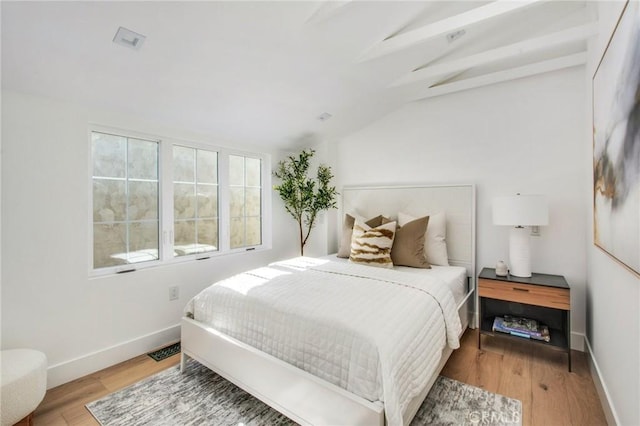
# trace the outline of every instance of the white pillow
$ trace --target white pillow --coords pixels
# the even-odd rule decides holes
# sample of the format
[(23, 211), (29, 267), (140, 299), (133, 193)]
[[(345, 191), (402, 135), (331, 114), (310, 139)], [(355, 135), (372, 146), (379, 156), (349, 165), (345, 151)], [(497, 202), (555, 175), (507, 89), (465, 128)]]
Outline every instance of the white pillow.
[[(427, 262), (432, 265), (449, 266), (446, 242), (446, 217), (444, 211), (430, 216), (425, 236), (425, 254)], [(398, 216), (398, 222), (399, 226), (403, 226), (408, 223), (419, 218), (399, 211)]]
[(373, 228), (360, 220), (356, 220), (353, 229), (351, 244), (351, 252), (349, 257), (349, 261), (355, 263), (386, 268), (393, 268), (393, 263), (391, 257), (391, 251), (395, 235), (396, 227), (396, 221), (389, 222)]

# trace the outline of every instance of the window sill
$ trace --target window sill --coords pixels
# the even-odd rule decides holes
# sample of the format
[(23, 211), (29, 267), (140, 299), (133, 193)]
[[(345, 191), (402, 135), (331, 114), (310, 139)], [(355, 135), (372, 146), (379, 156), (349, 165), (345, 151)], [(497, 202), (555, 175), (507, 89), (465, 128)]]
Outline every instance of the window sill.
[(89, 280), (113, 277), (120, 275), (126, 275), (143, 270), (182, 265), (192, 262), (208, 261), (212, 261), (219, 258), (246, 253), (253, 253), (264, 252), (272, 249), (273, 247), (266, 245), (252, 247), (229, 250), (222, 252), (213, 252), (182, 256), (163, 261), (153, 261), (135, 264), (123, 265), (95, 270), (89, 272)]

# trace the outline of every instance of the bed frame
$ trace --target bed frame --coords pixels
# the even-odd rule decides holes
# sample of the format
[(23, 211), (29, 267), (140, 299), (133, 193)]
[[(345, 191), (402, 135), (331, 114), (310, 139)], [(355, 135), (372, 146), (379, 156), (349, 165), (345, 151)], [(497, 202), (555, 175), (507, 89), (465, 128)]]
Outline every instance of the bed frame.
[[(384, 405), (371, 402), (226, 335), (212, 328), (188, 318), (182, 318), (182, 348), (181, 369), (184, 370), (187, 359), (192, 358), (298, 423), (305, 425), (331, 425), (340, 424), (385, 426)], [(342, 191), (341, 213), (354, 212), (366, 217), (381, 214), (393, 217), (400, 211), (416, 215), (433, 214), (445, 210), (447, 217), (447, 244), (450, 264), (467, 267), (469, 282), (468, 292), (457, 308), (464, 331), (467, 326), (475, 326), (475, 245), (475, 186), (471, 184), (450, 185), (415, 185), (409, 186), (345, 187)], [(422, 394), (413, 399), (405, 413), (405, 424), (409, 424), (453, 351), (445, 346), (437, 371), (430, 379)]]

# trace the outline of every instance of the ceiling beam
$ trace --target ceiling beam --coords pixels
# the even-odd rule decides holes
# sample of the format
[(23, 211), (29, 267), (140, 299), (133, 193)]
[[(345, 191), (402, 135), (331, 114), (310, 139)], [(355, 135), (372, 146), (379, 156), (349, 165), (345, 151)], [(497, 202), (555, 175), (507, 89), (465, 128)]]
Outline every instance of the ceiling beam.
[(501, 15), (521, 9), (545, 0), (524, 0), (520, 1), (506, 0), (498, 0), (488, 4), (468, 11), (400, 34), (386, 39), (378, 43), (364, 53), (358, 58), (357, 62), (362, 62), (400, 51), (435, 37), (449, 33), (471, 25), (497, 17)]
[(408, 101), (424, 99), (489, 85), (521, 78), (543, 73), (586, 64), (587, 60), (587, 55), (585, 51), (580, 53), (566, 56), (550, 60), (543, 61), (523, 66), (470, 78), (442, 84), (426, 88), (421, 90), (419, 89), (412, 92)]
[(444, 75), (455, 73), (479, 66), (537, 51), (547, 50), (565, 44), (586, 39), (596, 34), (598, 30), (596, 23), (590, 23), (539, 37), (526, 40), (465, 57), (459, 59), (430, 66), (411, 72), (390, 85), (390, 87), (394, 87), (431, 79)]

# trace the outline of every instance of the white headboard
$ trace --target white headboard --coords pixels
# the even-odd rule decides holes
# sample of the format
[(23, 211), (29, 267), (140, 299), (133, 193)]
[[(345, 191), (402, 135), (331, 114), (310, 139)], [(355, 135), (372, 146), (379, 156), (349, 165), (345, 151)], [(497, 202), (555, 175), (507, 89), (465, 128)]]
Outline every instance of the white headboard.
[(371, 217), (381, 214), (395, 219), (400, 211), (417, 216), (429, 215), (445, 211), (447, 223), (446, 230), (446, 240), (450, 265), (463, 266), (467, 268), (468, 276), (474, 278), (476, 274), (475, 261), (475, 225), (476, 221), (475, 200), (475, 184), (453, 184), (447, 185), (376, 186), (347, 186), (341, 190), (342, 198), (340, 224), (345, 213), (356, 213), (362, 216)]

